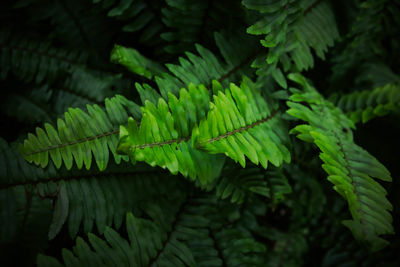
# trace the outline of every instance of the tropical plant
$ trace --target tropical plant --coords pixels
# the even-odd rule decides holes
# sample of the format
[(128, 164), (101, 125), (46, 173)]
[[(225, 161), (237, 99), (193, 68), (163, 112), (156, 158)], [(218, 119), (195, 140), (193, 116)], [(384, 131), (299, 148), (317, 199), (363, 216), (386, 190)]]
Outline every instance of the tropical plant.
[(176, 0), (42, 1), (21, 0), (0, 3), (0, 83), (4, 89), (0, 109), (3, 128), (0, 138), (0, 248), (3, 266), (350, 266), (397, 266), (399, 247), (399, 168), (397, 163), (400, 101), (400, 5), (395, 1), (384, 0), (346, 1), (316, 0), (244, 0), (224, 1)]

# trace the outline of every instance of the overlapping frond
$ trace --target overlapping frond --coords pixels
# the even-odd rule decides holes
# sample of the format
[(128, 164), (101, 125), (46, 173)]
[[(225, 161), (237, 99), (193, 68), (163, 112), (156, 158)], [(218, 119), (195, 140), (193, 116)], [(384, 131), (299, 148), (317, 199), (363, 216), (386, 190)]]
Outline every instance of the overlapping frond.
[(210, 104), (210, 110), (207, 115), (207, 119), (200, 122), (199, 126), (193, 130), (193, 134), (192, 141), (195, 147), (213, 154), (223, 153), (245, 167), (245, 157), (258, 166), (259, 162), (266, 169), (269, 161), (276, 166), (280, 166), (284, 162), (290, 162), (290, 154), (285, 145), (288, 137), (284, 129), (285, 125), (279, 114), (278, 110), (272, 110), (272, 108), (250, 85), (247, 78), (242, 83), (240, 88), (233, 84), (224, 93), (221, 89), (214, 97), (214, 102)]
[(118, 164), (123, 157), (126, 161), (128, 159), (116, 154), (116, 146), (118, 141), (119, 125), (126, 123), (129, 116), (140, 117), (140, 112), (136, 104), (128, 100), (122, 96), (118, 95), (110, 99), (105, 99), (105, 111), (97, 105), (87, 105), (87, 113), (77, 108), (71, 108), (64, 114), (65, 120), (57, 119), (57, 130), (51, 125), (46, 123), (44, 129), (36, 127), (36, 135), (28, 134), (28, 137), (20, 147), (21, 152), (27, 161), (32, 162), (43, 167), (47, 166), (50, 159), (52, 160), (57, 168), (60, 168), (63, 162), (67, 169), (71, 169), (74, 161), (79, 170), (85, 165), (86, 169), (90, 169), (93, 157), (99, 169), (104, 170), (108, 164), (109, 158), (109, 150), (113, 155), (115, 160)]
[(342, 197), (346, 199), (353, 219), (343, 221), (344, 225), (348, 227), (356, 238), (369, 244), (372, 250), (378, 250), (385, 246), (388, 242), (379, 236), (393, 233), (392, 218), (389, 212), (393, 209), (386, 197), (387, 192), (374, 178), (386, 181), (391, 181), (390, 173), (379, 161), (365, 150), (354, 143), (351, 129), (354, 125), (341, 110), (325, 99), (313, 88), (306, 82), (305, 78), (297, 74), (293, 74), (289, 77), (304, 87), (304, 91), (294, 90), (288, 104), (290, 108), (287, 112), (291, 115), (307, 122), (294, 128), (291, 132), (296, 134), (302, 140), (315, 143), (321, 151), (320, 157), (324, 163), (322, 166), (329, 175), (328, 180), (334, 184), (334, 188)]
[(179, 99), (170, 93), (168, 103), (163, 99), (159, 99), (157, 107), (152, 103), (147, 101), (142, 109), (142, 119), (138, 127), (136, 121), (130, 118), (127, 126), (121, 126), (120, 137), (118, 148), (119, 152), (129, 155), (133, 161), (144, 161), (153, 166), (157, 165), (163, 168), (167, 168), (171, 173), (175, 174), (180, 173), (193, 179), (199, 178), (202, 184), (217, 177), (223, 164), (223, 157), (211, 156), (203, 152), (194, 149), (191, 143), (189, 142), (193, 127), (199, 123), (205, 116), (209, 108), (209, 94), (207, 90), (203, 85), (196, 87), (190, 84), (188, 90), (181, 88)]
[[(221, 214), (219, 210), (224, 204), (217, 201), (214, 195), (200, 195), (202, 196), (184, 198), (180, 197), (165, 201), (157, 201), (142, 207), (146, 218), (128, 213), (126, 224), (129, 240), (125, 240), (109, 227), (104, 232), (105, 240), (99, 238), (89, 233), (89, 242), (93, 249), (81, 238), (77, 238), (77, 244), (72, 251), (63, 250), (63, 259), (66, 266), (79, 266), (94, 261), (99, 265), (138, 266), (229, 266), (235, 265), (246, 266), (262, 266), (265, 247), (259, 243), (248, 233), (239, 228), (234, 226), (224, 229), (219, 228), (229, 222), (225, 213)], [(63, 266), (53, 258), (41, 255), (38, 258), (38, 266)], [(230, 206), (227, 210), (237, 211), (238, 207)]]
[(400, 107), (400, 86), (397, 84), (387, 84), (387, 85), (370, 90), (359, 91), (344, 95), (339, 98), (337, 102), (338, 107), (342, 109), (351, 120), (355, 123), (361, 122), (365, 123), (375, 117), (382, 116), (394, 111), (399, 111)]
[[(5, 216), (12, 218), (16, 216), (23, 216), (17, 214), (32, 213), (36, 217), (45, 213), (50, 219), (53, 214), (53, 222), (43, 225), (44, 231), (48, 231), (50, 240), (57, 235), (63, 225), (68, 225), (68, 229), (71, 239), (75, 237), (81, 228), (85, 234), (93, 230), (95, 224), (99, 233), (104, 233), (106, 226), (113, 225), (115, 229), (119, 229), (126, 213), (147, 202), (153, 202), (155, 197), (162, 197), (170, 195), (172, 191), (179, 193), (180, 186), (177, 178), (151, 171), (139, 166), (132, 169), (130, 164), (109, 164), (106, 171), (84, 171), (75, 169), (69, 170), (62, 168), (57, 170), (51, 162), (45, 169), (27, 163), (15, 148), (11, 148), (1, 139), (0, 159), (3, 161), (0, 173), (0, 182), (1, 208)], [(1, 240), (6, 240), (7, 235), (16, 235), (19, 225), (11, 219), (7, 221), (5, 217), (1, 221), (3, 230), (9, 229), (3, 233)], [(31, 202), (39, 207), (36, 211), (29, 206)], [(54, 200), (54, 208), (50, 206)], [(132, 190), (137, 193), (132, 194)]]
[[(324, 59), (327, 50), (339, 36), (332, 8), (326, 1), (310, 0), (296, 1), (291, 0), (283, 1), (268, 0), (262, 1), (244, 0), (243, 5), (249, 9), (258, 11), (262, 14), (260, 19), (254, 24), (247, 29), (248, 33), (256, 35), (266, 35), (265, 39), (261, 40), (261, 44), (269, 49), (267, 57), (259, 57), (252, 65), (261, 68), (259, 72), (266, 72), (272, 75), (278, 84), (286, 89), (287, 83), (283, 73), (294, 68), (293, 63), (298, 71), (306, 70), (314, 66), (314, 61), (311, 48), (315, 51), (318, 57)], [(277, 65), (280, 63), (283, 69)]]

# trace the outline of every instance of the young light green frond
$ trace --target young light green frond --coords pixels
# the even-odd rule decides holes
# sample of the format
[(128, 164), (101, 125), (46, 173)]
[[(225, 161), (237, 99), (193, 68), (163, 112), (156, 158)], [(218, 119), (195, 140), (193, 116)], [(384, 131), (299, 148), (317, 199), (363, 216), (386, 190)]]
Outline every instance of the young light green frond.
[(67, 169), (71, 169), (74, 161), (79, 170), (85, 165), (86, 169), (90, 169), (93, 155), (99, 170), (104, 170), (108, 164), (109, 158), (109, 151), (111, 151), (115, 160), (118, 164), (122, 158), (127, 159), (116, 154), (115, 150), (118, 140), (119, 125), (124, 123), (128, 120), (128, 116), (134, 116), (139, 117), (140, 113), (136, 104), (128, 100), (122, 96), (118, 95), (110, 99), (105, 100), (105, 111), (97, 105), (87, 105), (87, 113), (77, 108), (70, 108), (64, 115), (64, 120), (60, 119), (57, 120), (57, 130), (51, 125), (46, 122), (44, 129), (40, 128), (36, 128), (36, 135), (28, 134), (28, 138), (20, 146), (20, 151), (24, 156), (27, 161), (32, 162), (45, 168), (51, 159), (57, 168), (60, 168), (63, 162)]
[(243, 82), (240, 88), (233, 84), (225, 92), (219, 91), (217, 95), (214, 95), (214, 103), (211, 103), (210, 109), (206, 120), (201, 121), (199, 125), (193, 131), (192, 141), (195, 147), (213, 154), (223, 153), (245, 167), (245, 155), (249, 160), (255, 164), (260, 164), (266, 169), (269, 161), (276, 166), (280, 166), (285, 161), (290, 163), (290, 154), (285, 145), (287, 138), (282, 128), (283, 121), (280, 118), (278, 110), (272, 110), (264, 99), (244, 82)]
[(355, 92), (341, 96), (336, 103), (354, 123), (360, 122), (364, 123), (376, 117), (385, 115), (391, 112), (398, 112), (400, 109), (400, 86), (397, 84), (388, 84), (384, 86), (375, 88), (374, 90), (367, 90)]
[(157, 63), (147, 58), (140, 54), (137, 50), (133, 48), (129, 48), (119, 45), (114, 45), (110, 58), (111, 62), (119, 64), (125, 67), (130, 71), (136, 74), (147, 78), (148, 79), (152, 79), (155, 75), (159, 75), (166, 71), (163, 67)]
[(201, 185), (213, 179), (218, 176), (223, 163), (223, 157), (208, 154), (194, 149), (189, 141), (191, 136), (192, 130), (205, 116), (209, 108), (209, 94), (207, 89), (201, 85), (197, 87), (191, 84), (188, 89), (180, 89), (179, 98), (170, 93), (168, 105), (164, 99), (159, 99), (157, 107), (152, 103), (147, 101), (142, 109), (142, 118), (140, 122), (140, 126), (130, 117), (127, 126), (121, 126), (120, 137), (118, 148), (118, 152), (129, 155), (132, 161), (144, 161), (153, 166), (159, 166), (167, 169), (174, 174), (180, 173), (184, 176), (193, 179), (199, 178)]
[(295, 127), (291, 132), (300, 135), (299, 138), (315, 143), (321, 151), (320, 157), (325, 164), (321, 165), (328, 174), (328, 180), (334, 184), (334, 189), (347, 201), (353, 220), (347, 220), (343, 222), (352, 232), (356, 239), (368, 243), (372, 250), (378, 250), (385, 246), (388, 242), (379, 236), (385, 234), (393, 234), (392, 217), (390, 213), (392, 206), (386, 197), (387, 191), (372, 178), (388, 181), (392, 180), (389, 172), (376, 158), (354, 143), (351, 128), (353, 124), (344, 114), (341, 110), (325, 99), (314, 89), (306, 83), (305, 79), (298, 75), (290, 75), (293, 79), (306, 87), (305, 91), (295, 90), (288, 103), (290, 108), (287, 112), (291, 115), (304, 121), (309, 124)]

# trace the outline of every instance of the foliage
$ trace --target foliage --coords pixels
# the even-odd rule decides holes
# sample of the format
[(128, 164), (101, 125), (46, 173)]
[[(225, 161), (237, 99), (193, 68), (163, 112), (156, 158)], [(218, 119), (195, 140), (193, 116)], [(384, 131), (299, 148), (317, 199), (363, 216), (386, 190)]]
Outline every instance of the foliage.
[(347, 1), (315, 0), (246, 0), (240, 1), (158, 0), (6, 1), (0, 3), (0, 83), (4, 89), (0, 108), (2, 128), (0, 139), (0, 252), (3, 266), (353, 266), (398, 265), (399, 187), (398, 147), (400, 95), (399, 91), (400, 7), (396, 1), (383, 0)]

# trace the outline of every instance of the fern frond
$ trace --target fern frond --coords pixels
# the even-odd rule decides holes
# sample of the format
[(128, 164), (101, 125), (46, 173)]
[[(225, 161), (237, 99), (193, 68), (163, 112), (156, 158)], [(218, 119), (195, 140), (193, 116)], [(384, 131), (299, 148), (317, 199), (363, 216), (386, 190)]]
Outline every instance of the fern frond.
[(342, 109), (351, 120), (355, 123), (361, 122), (365, 123), (375, 117), (382, 116), (394, 111), (399, 111), (400, 107), (400, 86), (397, 84), (387, 84), (387, 85), (370, 90), (359, 91), (344, 95), (339, 98), (337, 102), (337, 106)]
[(120, 137), (118, 148), (119, 152), (129, 155), (133, 161), (144, 161), (153, 166), (157, 165), (163, 168), (167, 168), (171, 173), (175, 174), (180, 173), (193, 179), (198, 177), (202, 184), (217, 177), (223, 164), (223, 158), (209, 155), (194, 149), (189, 141), (190, 139), (193, 127), (199, 123), (205, 116), (209, 106), (209, 94), (206, 88), (201, 85), (197, 88), (193, 85), (189, 85), (188, 90), (181, 89), (179, 99), (170, 93), (168, 105), (163, 98), (158, 101), (158, 107), (148, 101), (142, 109), (142, 118), (139, 128), (132, 118), (129, 119), (127, 127), (121, 126)]
[[(386, 246), (388, 242), (379, 236), (393, 233), (392, 220), (390, 213), (392, 206), (386, 198), (387, 191), (372, 178), (388, 181), (392, 180), (389, 172), (380, 162), (366, 151), (354, 143), (351, 130), (353, 124), (342, 112), (330, 102), (324, 99), (315, 89), (308, 85), (304, 77), (297, 74), (293, 74), (288, 77), (305, 87), (304, 92), (295, 89), (288, 103), (290, 108), (287, 112), (294, 117), (302, 119), (308, 123), (295, 127), (291, 132), (297, 134), (298, 138), (316, 144), (322, 152), (319, 156), (325, 164), (321, 165), (328, 174), (328, 180), (334, 184), (334, 188), (341, 196), (347, 200), (353, 220), (342, 221), (352, 232), (356, 239), (367, 242), (374, 251)], [(305, 105), (297, 102), (305, 102), (310, 108)]]
[[(126, 213), (147, 202), (153, 202), (155, 197), (161, 197), (172, 195), (172, 191), (179, 193), (180, 189), (177, 178), (147, 170), (137, 165), (133, 171), (130, 164), (109, 164), (106, 170), (101, 172), (92, 170), (88, 172), (75, 169), (68, 170), (64, 168), (57, 170), (51, 162), (45, 169), (27, 163), (17, 151), (9, 147), (5, 142), (0, 139), (0, 158), (3, 164), (0, 173), (0, 194), (6, 201), (0, 203), (5, 215), (15, 213), (16, 206), (11, 203), (17, 203), (21, 212), (30, 212), (26, 199), (29, 195), (34, 203), (42, 204), (42, 208), (36, 212), (40, 214), (47, 213), (50, 218), (53, 213), (53, 223), (44, 225), (45, 231), (49, 231), (50, 240), (55, 236), (64, 224), (68, 224), (68, 230), (72, 239), (76, 236), (81, 226), (85, 233), (92, 231), (95, 223), (98, 233), (104, 233), (106, 226), (114, 225), (114, 229), (119, 229)], [(13, 220), (3, 219), (4, 224), (2, 228), (7, 229), (18, 226), (13, 224)], [(54, 211), (51, 208), (51, 200), (55, 201)], [(131, 194), (133, 189), (137, 194)], [(53, 227), (49, 230), (49, 224)]]
[(239, 169), (236, 167), (226, 167), (221, 174), (219, 178), (204, 186), (202, 188), (208, 191), (214, 190), (217, 197), (221, 199), (228, 199), (229, 197), (231, 203), (241, 204), (254, 195), (258, 195), (270, 199), (273, 205), (275, 205), (285, 199), (285, 195), (291, 193), (292, 189), (288, 183), (287, 179), (279, 169), (271, 169), (267, 171), (256, 167), (248, 167), (244, 169)]
[[(234, 23), (239, 21), (243, 11), (240, 7), (239, 1), (200, 1), (182, 0), (178, 1), (174, 0), (167, 0), (167, 7), (162, 9), (162, 22), (168, 27), (168, 31), (161, 34), (161, 37), (169, 43), (164, 49), (169, 53), (177, 54), (183, 52), (192, 50), (194, 44), (200, 42), (204, 45), (211, 42), (213, 38), (212, 33), (219, 29), (235, 28)], [(237, 27), (243, 26), (238, 24)]]
[(21, 37), (17, 37), (11, 36), (11, 32), (2, 30), (0, 32), (0, 46), (1, 50), (0, 55), (1, 66), (0, 78), (4, 79), (11, 73), (20, 80), (27, 83), (34, 82), (38, 84), (43, 82), (45, 79), (48, 83), (52, 83), (61, 73), (69, 71), (72, 67), (84, 65), (87, 60), (88, 54), (83, 51), (74, 50), (70, 51), (53, 47), (50, 41), (43, 41), (39, 42)]
[[(272, 75), (279, 85), (286, 88), (287, 83), (282, 71), (293, 69), (292, 60), (298, 71), (306, 70), (314, 66), (314, 60), (310, 48), (314, 49), (318, 57), (325, 59), (325, 54), (327, 50), (339, 36), (332, 8), (326, 1), (320, 1), (316, 0), (312, 1), (307, 0), (299, 1), (262, 1), (244, 0), (243, 5), (249, 9), (256, 10), (262, 13), (261, 19), (247, 29), (248, 33), (256, 35), (266, 35), (265, 39), (261, 40), (261, 44), (269, 49), (267, 57), (258, 58), (252, 65), (261, 68), (257, 73), (266, 72)], [(282, 64), (283, 70), (278, 66), (278, 62)]]
[[(231, 266), (237, 264), (241, 266), (262, 266), (265, 247), (253, 239), (253, 237), (238, 227), (232, 227), (221, 230), (220, 227), (228, 222), (227, 216), (219, 211), (218, 206), (222, 204), (221, 211), (224, 204), (217, 202), (215, 196), (201, 194), (200, 196), (194, 197), (172, 199), (166, 203), (161, 201), (143, 206), (143, 212), (147, 215), (147, 219), (128, 213), (126, 224), (129, 241), (122, 238), (111, 228), (107, 228), (104, 234), (105, 241), (89, 233), (89, 242), (95, 250), (93, 252), (82, 238), (77, 238), (77, 243), (72, 252), (65, 249), (63, 251), (63, 259), (66, 265), (73, 262), (75, 266), (80, 266), (95, 258), (98, 265), (136, 266), (219, 266), (224, 265)], [(39, 255), (38, 260), (38, 266), (62, 266), (53, 258), (47, 256)], [(232, 209), (237, 210), (237, 207), (230, 206), (227, 210)]]
[(86, 169), (90, 169), (93, 155), (94, 155), (94, 160), (100, 170), (104, 170), (108, 164), (109, 158), (109, 150), (111, 151), (116, 162), (119, 163), (122, 159), (127, 160), (127, 158), (116, 154), (115, 150), (118, 140), (118, 127), (127, 121), (129, 116), (140, 117), (140, 113), (136, 104), (128, 100), (122, 96), (118, 95), (110, 99), (105, 99), (105, 105), (106, 113), (97, 105), (91, 106), (87, 105), (87, 113), (77, 108), (71, 108), (64, 114), (65, 120), (57, 119), (57, 131), (51, 124), (45, 124), (45, 130), (36, 127), (36, 136), (28, 133), (28, 137), (20, 147), (21, 152), (27, 161), (32, 162), (43, 167), (47, 167), (50, 157), (57, 168), (61, 168), (63, 161), (67, 169), (71, 169), (74, 161), (79, 170), (85, 165)]
[(195, 147), (213, 154), (223, 153), (245, 168), (245, 155), (252, 162), (257, 165), (260, 163), (266, 169), (269, 161), (276, 166), (280, 166), (285, 161), (290, 163), (290, 154), (285, 145), (287, 137), (282, 127), (283, 122), (279, 117), (277, 110), (272, 110), (265, 100), (249, 86), (249, 81), (245, 79), (240, 88), (233, 84), (225, 92), (219, 91), (217, 95), (214, 95), (214, 103), (210, 103), (210, 111), (207, 115), (207, 119), (200, 122), (199, 126), (193, 130), (192, 141)]
[(141, 0), (118, 1), (114, 0), (109, 1), (99, 0), (93, 0), (93, 3), (101, 5), (104, 9), (109, 10), (107, 16), (126, 22), (123, 28), (124, 31), (129, 32), (140, 32), (139, 39), (140, 43), (153, 44), (161, 43), (162, 39), (158, 37), (165, 27), (161, 19), (161, 12), (158, 11), (165, 5), (162, 1), (156, 0), (147, 1)]
[(192, 83), (195, 85), (203, 84), (210, 88), (212, 80), (216, 80), (224, 86), (229, 86), (228, 77), (230, 81), (239, 81), (243, 75), (252, 75), (250, 64), (257, 54), (253, 50), (258, 43), (252, 38), (245, 38), (242, 33), (229, 37), (222, 33), (215, 33), (215, 37), (216, 43), (225, 61), (221, 60), (209, 50), (200, 45), (196, 44), (196, 49), (199, 55), (196, 55), (190, 52), (185, 53), (188, 59), (179, 57), (179, 65), (171, 64), (165, 64), (171, 74), (167, 73), (156, 77), (155, 80), (163, 98), (167, 99), (169, 91), (177, 96), (180, 88), (186, 88), (188, 84)]
[[(75, 266), (87, 266), (88, 260), (92, 265), (95, 261), (99, 266), (148, 266), (155, 264), (162, 266), (194, 266), (195, 263), (190, 251), (184, 243), (178, 239), (177, 234), (171, 237), (165, 233), (163, 227), (149, 220), (139, 218), (135, 217), (132, 213), (128, 213), (126, 217), (126, 228), (129, 238), (129, 242), (123, 238), (114, 230), (108, 227), (104, 233), (105, 241), (94, 235), (89, 233), (88, 238), (93, 250), (90, 247), (82, 238), (78, 238), (76, 245), (72, 252), (68, 250), (64, 249), (62, 254), (66, 266), (74, 265)], [(39, 255), (37, 264), (40, 266), (65, 266), (60, 264), (53, 258), (47, 256)], [(161, 254), (156, 253), (161, 249), (163, 250)]]
[(34, 124), (46, 122), (51, 123), (55, 123), (58, 116), (61, 116), (69, 107), (76, 108), (84, 108), (88, 104), (92, 105), (104, 103), (105, 98), (115, 95), (111, 88), (116, 86), (119, 75), (107, 75), (104, 73), (100, 73), (83, 68), (74, 68), (73, 70), (62, 83), (57, 83), (51, 86), (47, 85), (29, 87), (29, 91), (25, 86), (17, 86), (14, 91), (2, 100), (1, 105), (1, 110), (11, 117), (15, 117), (20, 121)]

